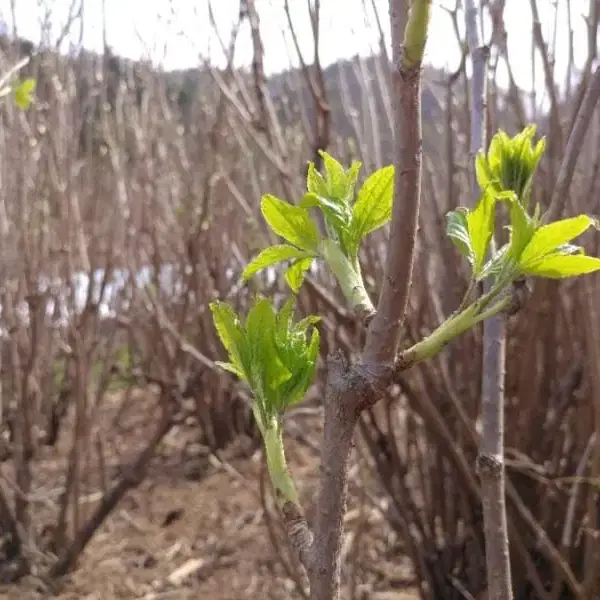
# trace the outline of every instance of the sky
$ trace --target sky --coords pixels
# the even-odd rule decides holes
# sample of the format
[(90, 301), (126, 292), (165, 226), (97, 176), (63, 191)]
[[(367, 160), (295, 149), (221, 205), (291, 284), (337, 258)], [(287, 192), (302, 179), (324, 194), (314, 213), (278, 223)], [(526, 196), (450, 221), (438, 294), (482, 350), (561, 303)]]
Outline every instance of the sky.
[[(55, 40), (67, 20), (70, 4), (83, 2), (83, 31), (77, 23), (63, 47), (64, 51), (81, 43), (87, 49), (101, 51), (103, 46), (103, 10), (105, 15), (107, 42), (115, 52), (133, 59), (146, 58), (168, 70), (193, 67), (208, 59), (222, 66), (226, 60), (220, 49), (219, 35), (226, 45), (239, 11), (240, 0), (0, 0), (0, 18), (10, 33), (15, 25), (17, 34), (37, 42), (44, 38), (49, 44)], [(372, 6), (376, 5), (389, 45), (388, 0), (321, 0), (322, 23), (321, 59), (324, 65), (358, 54), (367, 55), (377, 50), (378, 34)], [(268, 74), (281, 71), (298, 63), (283, 8), (284, 0), (256, 0), (261, 22), (261, 31), (265, 48), (265, 69)], [(506, 0), (505, 16), (510, 58), (517, 84), (528, 91), (532, 86), (531, 43), (532, 20), (529, 0)], [(426, 63), (454, 70), (459, 65), (460, 53), (448, 14), (443, 7), (454, 7), (455, 0), (434, 0), (432, 20), (426, 52)], [(568, 34), (566, 0), (537, 0), (544, 36), (550, 43), (556, 35), (555, 73), (558, 81), (563, 82), (566, 74)], [(289, 0), (300, 46), (308, 63), (312, 60), (314, 49), (306, 0)], [(576, 65), (581, 68), (587, 56), (585, 17), (589, 0), (571, 0)], [(235, 54), (237, 65), (249, 64), (253, 55), (249, 27), (247, 23), (239, 35)], [(535, 66), (535, 88), (543, 89), (542, 67), (538, 57)], [(209, 5), (212, 1), (218, 36), (209, 19)], [(500, 85), (506, 86), (507, 74), (502, 67), (498, 73)], [(464, 31), (464, 16), (460, 13), (459, 24)], [(10, 5), (15, 4), (14, 17)], [(555, 20), (555, 5), (559, 11)]]

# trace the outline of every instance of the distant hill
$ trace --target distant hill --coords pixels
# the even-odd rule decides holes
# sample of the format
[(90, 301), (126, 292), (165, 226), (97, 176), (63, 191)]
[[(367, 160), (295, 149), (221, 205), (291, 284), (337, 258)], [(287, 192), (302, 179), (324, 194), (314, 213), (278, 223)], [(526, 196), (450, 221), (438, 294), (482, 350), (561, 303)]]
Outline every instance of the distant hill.
[[(192, 69), (177, 71), (159, 71), (146, 63), (132, 61), (113, 54), (110, 49), (103, 55), (83, 50), (67, 57), (47, 50), (38, 51), (30, 41), (21, 39), (15, 41), (0, 35), (0, 50), (4, 57), (0, 66), (4, 68), (22, 56), (28, 55), (33, 58), (26, 71), (38, 79), (36, 95), (42, 103), (57, 71), (74, 73), (80, 114), (85, 125), (81, 133), (82, 146), (97, 135), (96, 121), (103, 103), (114, 104), (119, 86), (125, 85), (140, 104), (145, 92), (151, 84), (163, 86), (172, 105), (175, 118), (192, 127), (197, 121), (197, 107), (211, 105), (218, 96), (213, 77), (207, 68)], [(381, 93), (381, 85), (388, 75), (389, 67), (381, 55), (339, 61), (324, 69), (324, 79), (334, 135), (343, 140), (367, 138), (375, 133), (382, 159), (389, 161), (392, 156), (392, 131), (388, 117), (393, 99), (385, 100), (385, 95)], [(286, 127), (304, 121), (312, 123), (315, 117), (315, 105), (301, 69), (293, 69), (268, 78), (267, 88), (282, 126)], [(424, 148), (439, 150), (445, 89), (442, 84), (448, 77), (442, 70), (425, 67), (422, 102), (424, 128)], [(455, 85), (455, 106), (464, 107), (464, 86), (460, 82)], [(247, 72), (240, 71), (238, 75), (252, 87), (251, 78)], [(375, 114), (377, 131), (373, 132), (374, 124), (370, 117)], [(98, 82), (103, 80), (107, 86), (98, 86)]]

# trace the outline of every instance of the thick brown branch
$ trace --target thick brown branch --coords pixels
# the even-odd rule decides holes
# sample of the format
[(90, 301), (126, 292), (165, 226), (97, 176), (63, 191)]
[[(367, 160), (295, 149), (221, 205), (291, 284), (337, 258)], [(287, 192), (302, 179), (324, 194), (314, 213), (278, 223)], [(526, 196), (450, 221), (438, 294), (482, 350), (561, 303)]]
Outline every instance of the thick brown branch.
[(393, 60), (396, 67), (392, 75), (395, 98), (394, 108), (395, 118), (396, 169), (394, 194), (395, 198), (385, 272), (377, 312), (369, 328), (364, 354), (365, 363), (391, 363), (397, 351), (401, 325), (406, 313), (411, 286), (419, 212), (421, 184), (422, 144), (421, 103), (421, 64), (408, 66), (402, 56), (403, 25), (404, 20), (403, 3), (390, 1), (392, 28)]
[(307, 566), (312, 600), (337, 600), (339, 594), (341, 537), (343, 530), (343, 517), (345, 513), (349, 458), (353, 443), (353, 434), (358, 415), (355, 408), (360, 391), (357, 386), (352, 386), (347, 365), (342, 355), (339, 353), (330, 357), (328, 363), (328, 379), (325, 403), (325, 416), (321, 463), (321, 479), (316, 518), (314, 543), (315, 561)]

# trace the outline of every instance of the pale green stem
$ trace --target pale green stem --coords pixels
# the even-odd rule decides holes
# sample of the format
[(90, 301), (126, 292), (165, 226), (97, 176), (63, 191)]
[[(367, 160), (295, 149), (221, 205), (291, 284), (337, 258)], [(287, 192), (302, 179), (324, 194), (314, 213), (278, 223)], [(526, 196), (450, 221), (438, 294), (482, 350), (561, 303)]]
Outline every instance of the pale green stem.
[(477, 281), (473, 276), (468, 285), (468, 287), (460, 304), (457, 312), (462, 312), (466, 307), (477, 282)]
[(473, 303), (469, 307), (450, 318), (442, 324), (428, 336), (416, 344), (401, 353), (398, 363), (404, 368), (414, 365), (435, 356), (452, 340), (477, 324), (504, 310), (510, 304), (510, 297), (503, 298), (486, 310), (482, 310), (491, 300), (490, 294)]
[(405, 68), (409, 68), (422, 63), (427, 38), (427, 34), (429, 23), (431, 16), (432, 0), (413, 0), (411, 4), (410, 11), (404, 34), (402, 62)]
[(329, 239), (322, 241), (321, 250), (322, 254), (329, 267), (334, 274), (341, 288), (345, 298), (353, 310), (361, 312), (370, 313), (374, 312), (374, 308), (369, 296), (365, 288), (361, 273), (355, 269), (350, 259), (346, 257), (336, 242)]
[(298, 495), (292, 478), (287, 465), (282, 436), (281, 424), (274, 418), (264, 430), (263, 436), (267, 461), (267, 465), (271, 481), (276, 491), (279, 500), (288, 501), (298, 505)]

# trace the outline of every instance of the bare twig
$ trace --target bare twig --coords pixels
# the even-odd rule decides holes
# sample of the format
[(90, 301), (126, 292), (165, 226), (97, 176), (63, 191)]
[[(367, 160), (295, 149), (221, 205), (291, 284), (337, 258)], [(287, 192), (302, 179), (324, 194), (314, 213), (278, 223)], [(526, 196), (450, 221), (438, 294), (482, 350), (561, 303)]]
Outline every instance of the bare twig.
[[(482, 433), (477, 466), (481, 481), (486, 553), (488, 596), (489, 600), (512, 600), (513, 596), (510, 565), (504, 477), (504, 392), (506, 332), (505, 315), (501, 313), (484, 322), (481, 405)], [(486, 72), (489, 49), (481, 43), (476, 17), (482, 12), (482, 3), (477, 9), (474, 0), (466, 0), (465, 7), (466, 29), (473, 70), (471, 94), (471, 154), (469, 162), (471, 170), (471, 189), (476, 203), (479, 198), (480, 190), (474, 173), (475, 153), (486, 150)]]

